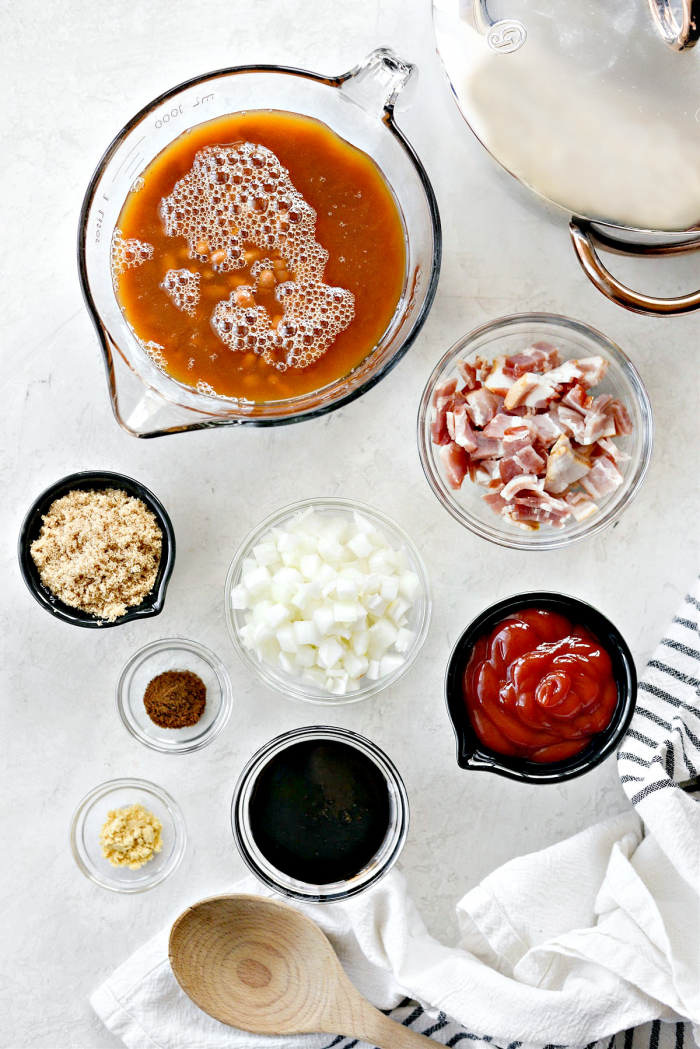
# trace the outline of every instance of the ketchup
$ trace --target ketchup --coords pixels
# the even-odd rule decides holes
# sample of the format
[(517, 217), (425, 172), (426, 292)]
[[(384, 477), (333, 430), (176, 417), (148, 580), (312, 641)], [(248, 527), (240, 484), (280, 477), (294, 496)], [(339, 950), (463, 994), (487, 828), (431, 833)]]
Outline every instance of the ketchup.
[(608, 727), (616, 708), (618, 696), (610, 655), (584, 626), (575, 624), (559, 613), (528, 607), (509, 616), (476, 641), (465, 670), (463, 682), (464, 697), (471, 724), (481, 743), (496, 753), (546, 763), (564, 760), (584, 750), (592, 736)]

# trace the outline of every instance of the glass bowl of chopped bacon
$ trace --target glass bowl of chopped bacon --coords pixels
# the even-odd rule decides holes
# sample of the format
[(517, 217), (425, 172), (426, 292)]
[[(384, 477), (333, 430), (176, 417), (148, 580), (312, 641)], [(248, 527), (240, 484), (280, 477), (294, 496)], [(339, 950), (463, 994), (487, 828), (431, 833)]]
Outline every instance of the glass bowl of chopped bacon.
[(578, 321), (552, 314), (528, 313), (498, 319), (465, 335), (439, 361), (425, 386), (418, 417), (418, 443), (423, 470), (435, 495), (456, 520), (482, 537), (503, 546), (518, 549), (554, 549), (593, 536), (616, 520), (638, 492), (649, 467), (653, 440), (653, 423), (650, 399), (636, 368), (623, 352), (600, 332)]

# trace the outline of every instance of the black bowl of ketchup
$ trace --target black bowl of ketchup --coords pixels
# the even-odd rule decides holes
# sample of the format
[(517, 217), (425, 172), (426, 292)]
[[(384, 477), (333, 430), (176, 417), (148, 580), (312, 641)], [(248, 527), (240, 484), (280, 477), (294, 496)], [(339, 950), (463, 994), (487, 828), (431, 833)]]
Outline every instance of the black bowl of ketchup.
[(448, 711), (457, 739), (457, 760), (460, 768), (493, 772), (510, 779), (533, 783), (556, 783), (582, 775), (598, 765), (617, 748), (630, 723), (636, 702), (637, 676), (631, 652), (620, 632), (604, 615), (590, 605), (570, 596), (545, 591), (516, 594), (488, 607), (467, 628), (454, 646), (448, 665), (445, 686)]

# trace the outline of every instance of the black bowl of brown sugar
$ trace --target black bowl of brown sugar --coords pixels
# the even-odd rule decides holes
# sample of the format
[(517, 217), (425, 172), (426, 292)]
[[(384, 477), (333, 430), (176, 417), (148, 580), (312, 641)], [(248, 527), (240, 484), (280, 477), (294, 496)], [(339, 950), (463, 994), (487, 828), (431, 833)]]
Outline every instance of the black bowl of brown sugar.
[(102, 629), (158, 615), (162, 611), (175, 560), (176, 546), (172, 523), (160, 500), (141, 483), (122, 474), (102, 471), (83, 471), (61, 478), (34, 500), (24, 519), (18, 539), (18, 560), (25, 584), (36, 601), (55, 618), (75, 626)]

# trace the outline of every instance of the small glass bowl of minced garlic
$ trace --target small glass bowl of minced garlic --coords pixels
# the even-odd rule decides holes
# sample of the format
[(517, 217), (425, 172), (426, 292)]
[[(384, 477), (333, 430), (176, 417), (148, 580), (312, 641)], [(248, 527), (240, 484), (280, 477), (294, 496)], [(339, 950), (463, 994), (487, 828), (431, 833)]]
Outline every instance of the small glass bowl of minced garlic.
[(154, 784), (144, 780), (123, 778), (103, 783), (88, 794), (77, 807), (72, 820), (70, 833), (73, 856), (83, 873), (101, 887), (117, 892), (128, 894), (143, 892), (163, 882), (179, 865), (186, 849), (186, 831), (183, 817), (178, 805), (168, 793)]

